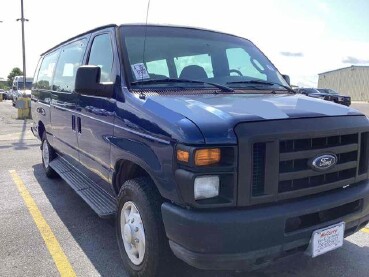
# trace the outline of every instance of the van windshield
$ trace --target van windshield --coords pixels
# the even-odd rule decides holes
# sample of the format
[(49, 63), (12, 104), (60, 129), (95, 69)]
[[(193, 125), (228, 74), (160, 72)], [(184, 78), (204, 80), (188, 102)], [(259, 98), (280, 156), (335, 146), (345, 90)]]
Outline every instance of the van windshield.
[[(175, 87), (208, 88), (215, 88), (208, 83), (226, 86), (235, 90), (264, 90), (277, 89), (286, 90), (281, 86), (289, 86), (275, 67), (255, 45), (248, 40), (230, 35), (211, 31), (188, 28), (156, 26), (127, 26), (121, 26), (121, 31), (126, 59), (126, 68), (129, 72), (128, 76), (131, 88), (167, 88), (171, 89)], [(190, 80), (203, 81), (196, 83), (182, 81)], [(182, 79), (177, 83), (175, 79)]]

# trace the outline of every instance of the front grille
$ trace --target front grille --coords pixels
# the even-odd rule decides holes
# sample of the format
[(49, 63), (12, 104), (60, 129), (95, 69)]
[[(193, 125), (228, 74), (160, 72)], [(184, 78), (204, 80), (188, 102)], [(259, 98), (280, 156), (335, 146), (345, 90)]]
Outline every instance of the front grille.
[(295, 139), (289, 140), (282, 140), (280, 143), (280, 152), (283, 153), (302, 151), (307, 150), (322, 149), (336, 146), (340, 146), (352, 144), (358, 144), (358, 134), (348, 134), (346, 135), (342, 135), (322, 137), (312, 138)]
[(368, 166), (369, 148), (369, 132), (365, 132), (361, 134), (361, 153), (359, 163), (359, 175), (364, 174), (368, 171)]
[(319, 186), (346, 180), (349, 184), (350, 179), (355, 177), (356, 173), (356, 168), (346, 170), (338, 171), (332, 173), (326, 174), (322, 174), (317, 176), (301, 178), (279, 182), (278, 190), (280, 193), (304, 189), (312, 187)]
[[(337, 188), (352, 184), (356, 181), (365, 179), (368, 171), (369, 145), (369, 132), (364, 132), (360, 133), (353, 133), (338, 135), (322, 136), (310, 138), (280, 139), (274, 144), (270, 141), (252, 143), (252, 172), (251, 195), (255, 199), (261, 196), (267, 196), (269, 191), (281, 199), (293, 197), (292, 193), (298, 193), (298, 196), (306, 195)], [(323, 154), (332, 154), (336, 155), (337, 159), (336, 165), (325, 171), (318, 171), (311, 168), (311, 160)], [(275, 145), (278, 149), (272, 153), (269, 152), (267, 145)], [(273, 166), (269, 164), (274, 154), (279, 156)], [(267, 183), (272, 179), (272, 183)], [(277, 187), (273, 190), (273, 185)], [(270, 172), (274, 167), (274, 171)], [(269, 176), (274, 173), (276, 175)]]
[[(309, 188), (344, 181), (348, 183), (352, 182), (352, 178), (356, 177), (356, 169), (358, 165), (358, 153), (359, 147), (358, 143), (359, 134), (351, 134), (332, 136), (290, 140), (284, 140), (280, 141), (279, 183), (277, 192), (281, 193)], [(308, 161), (319, 155), (330, 153), (336, 154), (337, 158), (337, 163), (333, 168), (323, 172), (316, 171), (310, 168)]]
[(253, 173), (252, 192), (252, 196), (259, 196), (264, 194), (265, 171), (265, 162), (266, 144), (264, 143), (255, 143), (253, 146)]
[[(292, 118), (280, 120), (270, 120), (240, 123), (234, 128), (237, 136), (239, 152), (238, 159), (238, 171), (237, 202), (239, 206), (246, 206), (280, 202), (341, 189), (349, 185), (356, 185), (368, 179), (369, 165), (369, 128), (368, 119), (361, 115), (351, 115), (347, 116), (335, 116), (304, 118)], [(336, 164), (328, 169), (317, 169), (312, 163), (316, 158), (331, 154), (337, 157)]]

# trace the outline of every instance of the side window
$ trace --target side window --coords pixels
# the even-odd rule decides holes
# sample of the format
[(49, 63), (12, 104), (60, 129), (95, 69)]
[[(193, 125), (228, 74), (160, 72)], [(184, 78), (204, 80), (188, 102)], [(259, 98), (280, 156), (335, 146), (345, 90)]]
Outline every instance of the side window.
[(262, 73), (264, 69), (256, 59), (252, 63), (250, 56), (244, 49), (240, 48), (230, 48), (226, 50), (226, 53), (229, 65), (230, 75), (233, 76), (240, 76), (239, 72), (244, 76), (265, 80), (267, 79), (267, 75)]
[[(185, 67), (189, 68), (192, 66), (199, 68), (203, 68), (207, 76), (207, 78), (211, 78), (214, 77), (213, 71), (213, 67), (210, 55), (208, 54), (200, 54), (202, 55), (198, 55), (188, 56), (178, 57), (174, 59), (175, 64), (178, 74), (179, 77), (184, 74), (182, 72)], [(195, 74), (195, 73), (192, 75), (198, 75), (202, 76), (204, 74)], [(204, 77), (200, 77), (201, 80)], [(191, 75), (193, 74), (188, 74)]]
[(101, 69), (101, 77), (100, 82), (114, 82), (113, 69), (113, 54), (111, 40), (109, 34), (103, 34), (97, 36), (94, 38), (90, 53), (89, 60), (88, 64), (93, 65), (98, 65)]
[(37, 64), (36, 68), (34, 72), (33, 85), (33, 87), (36, 87), (37, 83), (37, 79), (38, 79), (40, 69), (43, 58), (44, 57), (40, 58)]
[(152, 78), (159, 77), (157, 78), (164, 77), (169, 77), (169, 72), (167, 62), (165, 59), (161, 59), (163, 60), (159, 60), (151, 61), (146, 63), (147, 70), (151, 78)]
[(45, 55), (41, 63), (37, 78), (35, 81), (35, 86), (38, 90), (39, 89), (51, 90), (51, 83), (59, 53), (59, 51), (56, 51), (49, 54)]
[(75, 78), (76, 72), (78, 68), (81, 64), (84, 53), (86, 46), (86, 40), (82, 40), (70, 44), (64, 47), (61, 52), (59, 60), (56, 67), (54, 80), (53, 84), (54, 86), (53, 90), (71, 93), (74, 89)]

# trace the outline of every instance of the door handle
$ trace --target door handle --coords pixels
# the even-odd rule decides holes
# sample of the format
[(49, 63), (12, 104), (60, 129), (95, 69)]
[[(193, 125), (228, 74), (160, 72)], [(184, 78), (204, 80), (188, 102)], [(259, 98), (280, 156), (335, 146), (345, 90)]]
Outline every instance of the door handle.
[(81, 134), (81, 118), (79, 117), (77, 117), (77, 129), (79, 134)]
[(76, 131), (76, 119), (75, 115), (72, 115), (72, 130), (75, 131)]

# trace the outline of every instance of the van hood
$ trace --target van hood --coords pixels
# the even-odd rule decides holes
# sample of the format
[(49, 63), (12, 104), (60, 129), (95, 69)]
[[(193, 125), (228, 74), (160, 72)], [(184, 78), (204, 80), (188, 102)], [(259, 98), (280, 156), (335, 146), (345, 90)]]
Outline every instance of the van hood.
[(204, 137), (206, 143), (218, 143), (221, 137), (223, 143), (236, 143), (237, 141), (234, 131), (234, 127), (239, 123), (246, 122), (272, 120), (283, 120), (294, 118), (329, 117), (333, 116), (362, 115), (360, 112), (348, 107), (330, 102), (301, 95), (273, 94), (218, 94), (210, 95), (206, 95), (166, 96), (149, 96), (143, 106), (157, 114), (164, 109), (166, 117), (171, 116), (175, 117), (179, 114), (187, 118), (197, 125)]

